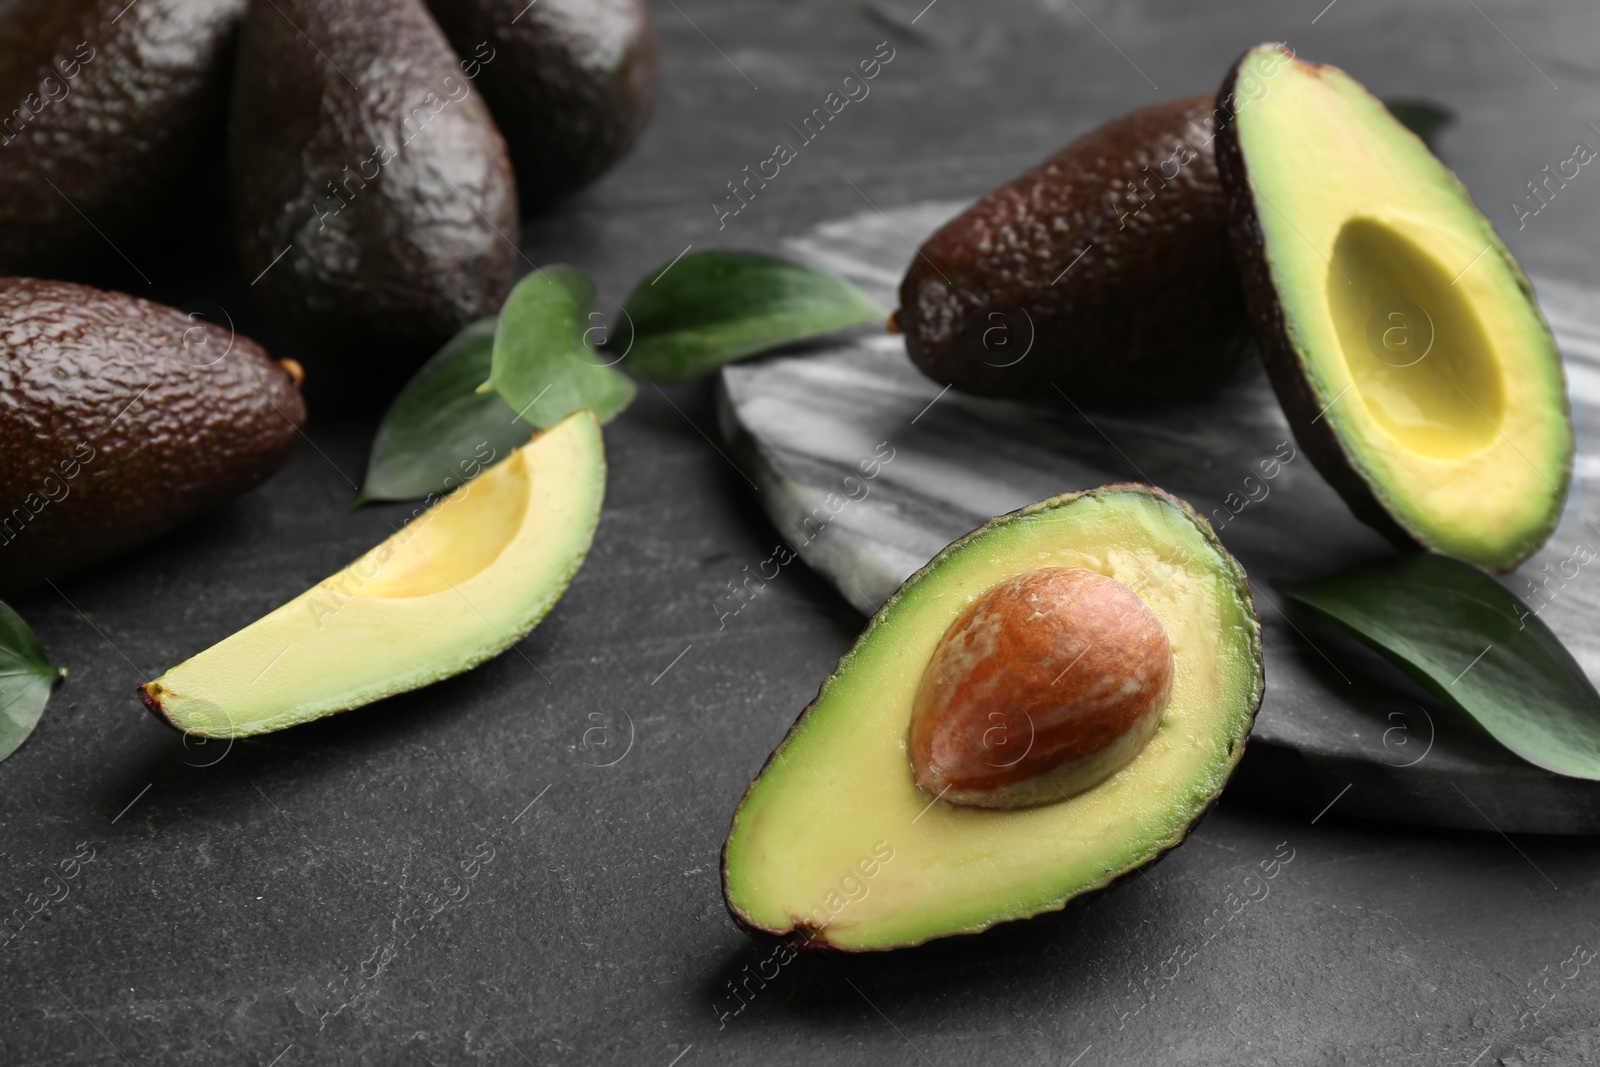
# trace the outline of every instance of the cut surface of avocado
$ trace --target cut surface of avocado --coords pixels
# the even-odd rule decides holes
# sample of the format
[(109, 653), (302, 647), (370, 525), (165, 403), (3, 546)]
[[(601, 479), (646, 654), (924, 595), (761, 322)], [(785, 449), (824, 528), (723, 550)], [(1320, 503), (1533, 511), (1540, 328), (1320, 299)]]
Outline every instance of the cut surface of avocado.
[(1421, 544), (1496, 570), (1510, 569), (1540, 546), (1558, 522), (1568, 487), (1573, 441), (1560, 357), (1525, 276), (1457, 178), (1365, 88), (1338, 68), (1301, 62), (1277, 44), (1247, 51), (1222, 87), (1237, 113), (1218, 137), (1219, 164), (1229, 193), (1233, 239), (1264, 360), (1293, 429), (1315, 464), (1362, 518), (1398, 541)]
[(499, 654), (532, 629), (556, 603), (583, 562), (597, 526), (605, 483), (604, 451), (599, 422), (587, 408), (565, 418), (439, 502), (354, 563), (254, 623), (141, 687), (146, 704), (160, 717), (184, 732), (216, 737), (240, 737), (280, 729), (435, 682)]
[[(1073, 897), (1104, 887), (1176, 846), (1220, 791), (1242, 751), (1263, 690), (1259, 626), (1243, 571), (1188, 506), (1159, 490), (1126, 484), (1057, 497), (996, 519), (944, 550), (886, 602), (749, 787), (736, 812), (724, 850), (723, 889), (730, 912), (747, 931), (790, 939), (801, 947), (867, 950), (906, 946), (1060, 908)], [(1172, 693), (1155, 734), (1122, 770), (1082, 793), (1039, 807), (988, 810), (947, 804), (917, 788), (906, 738), (920, 679), (942, 636), (976, 598), (1013, 578), (1049, 567), (1082, 568), (1123, 582), (1156, 615), (1170, 640), (1173, 662)]]

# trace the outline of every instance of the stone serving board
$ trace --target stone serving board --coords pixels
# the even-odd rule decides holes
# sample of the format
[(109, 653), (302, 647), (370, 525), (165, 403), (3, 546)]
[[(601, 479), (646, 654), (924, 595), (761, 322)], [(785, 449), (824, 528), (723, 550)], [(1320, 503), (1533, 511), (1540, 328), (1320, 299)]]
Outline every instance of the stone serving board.
[[(869, 614), (936, 552), (986, 519), (1058, 493), (1127, 480), (1151, 481), (1185, 498), (1212, 521), (1249, 573), (1263, 624), (1268, 688), (1236, 786), (1245, 794), (1351, 816), (1502, 832), (1600, 833), (1600, 783), (1561, 778), (1510, 756), (1471, 722), (1429, 697), (1384, 662), (1287, 605), (1267, 580), (1317, 577), (1392, 549), (1355, 518), (1297, 448), (1265, 376), (1258, 373), (1199, 401), (1136, 412), (1103, 412), (978, 399), (942, 389), (912, 367), (899, 336), (870, 328), (845, 338), (724, 368), (718, 387), (720, 429), (781, 537), (859, 611)], [(1579, 542), (1600, 550), (1596, 431), (1600, 416), (1600, 293), (1544, 278), (1535, 285), (1565, 357), (1579, 449), (1567, 513), (1550, 544), (1504, 583), (1523, 596), (1545, 566), (1567, 560)], [(919, 242), (965, 205), (938, 201), (829, 222), (787, 242), (784, 252), (852, 280), (892, 309), (900, 279)], [(1575, 579), (1546, 583), (1554, 593), (1540, 613), (1592, 677), (1600, 677), (1600, 572), (1580, 571)], [(1259, 480), (1259, 462), (1293, 454), (1270, 482)], [(1249, 475), (1253, 500), (1234, 514), (1223, 505), (1244, 499)]]

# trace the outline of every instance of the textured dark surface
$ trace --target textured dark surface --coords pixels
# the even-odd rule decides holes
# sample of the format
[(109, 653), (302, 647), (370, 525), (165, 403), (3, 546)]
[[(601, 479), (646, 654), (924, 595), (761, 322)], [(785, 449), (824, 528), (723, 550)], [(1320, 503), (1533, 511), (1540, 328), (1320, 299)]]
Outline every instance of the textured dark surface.
[(1076, 403), (1128, 405), (1204, 392), (1229, 380), (1254, 353), (1246, 342), (1245, 307), (1227, 243), (1228, 212), (1213, 147), (1217, 124), (1227, 119), (1209, 93), (1141, 108), (1098, 127), (981, 200), (925, 241), (902, 281), (897, 319), (913, 361), (933, 380), (976, 394), (1030, 399), (1060, 389)]
[(98, 562), (176, 527), (259, 483), (287, 463), (305, 420), (305, 408), (292, 375), (246, 337), (229, 333), (224, 327), (139, 298), (71, 283), (0, 278), (0, 502), (0, 589), (15, 590)]
[[(1227, 793), (1186, 844), (1146, 876), (1067, 913), (923, 950), (859, 960), (776, 960), (728, 922), (717, 886), (717, 853), (733, 807), (754, 772), (858, 632), (861, 617), (796, 559), (720, 628), (718, 608), (779, 540), (749, 484), (701, 435), (717, 436), (710, 383), (652, 389), (606, 430), (611, 483), (594, 551), (565, 598), (519, 650), (438, 687), (225, 752), (188, 749), (141, 708), (134, 687), (325, 577), (386, 536), (408, 506), (348, 510), (374, 428), (317, 405), (289, 468), (224, 511), (125, 559), (13, 602), (69, 674), (33, 737), (0, 766), (0, 906), (17, 909), (87, 840), (95, 857), (0, 949), (0, 1062), (19, 1065), (595, 1064), (696, 1065), (1235, 1064), (1565, 1065), (1600, 1059), (1596, 967), (1572, 956), (1580, 938), (1600, 949), (1600, 852), (1590, 840), (1387, 827), (1340, 817), (1357, 791), (1382, 801), (1385, 784), (1363, 779), (1324, 815)], [(1599, 14), (1591, 3), (1428, 0), (1402, 6), (1353, 0), (1311, 3), (1003, 3), (925, 2), (811, 5), (682, 0), (654, 7), (662, 39), (662, 100), (634, 154), (555, 214), (526, 222), (524, 246), (533, 262), (572, 261), (594, 272), (605, 308), (688, 245), (767, 248), (821, 220), (912, 201), (981, 196), (1104, 119), (1177, 94), (1208, 92), (1249, 44), (1287, 37), (1306, 57), (1337, 63), (1387, 96), (1432, 97), (1461, 114), (1441, 146), (1534, 274), (1600, 282), (1600, 182), (1588, 169), (1519, 233), (1508, 203), (1600, 115)], [(170, 303), (212, 299), (276, 357), (297, 354), (226, 258), (124, 248)], [(887, 39), (896, 59), (719, 233), (726, 186)], [(1229, 921), (1231, 894), (1285, 842), (1295, 858)], [(450, 904), (444, 879), (472, 873), (469, 897)], [(1535, 1019), (1528, 989), (1544, 981), (1555, 998)]]
[(483, 59), (477, 82), (507, 143), (525, 210), (545, 209), (553, 198), (584, 186), (617, 162), (635, 143), (652, 111), (657, 91), (657, 42), (645, 0), (434, 0), (429, 6), (461, 57)]
[(253, 0), (243, 24), (228, 130), (230, 193), (240, 265), (268, 304), (315, 356), (307, 370), (357, 370), (393, 388), (462, 326), (497, 311), (517, 271), (517, 203), (505, 145), (471, 79), (420, 0)]
[(159, 0), (130, 5), (124, 0), (10, 0), (0, 6), (0, 274), (81, 273), (84, 262), (114, 255), (95, 229), (121, 239), (150, 226), (152, 208), (166, 205), (174, 183), (194, 180), (209, 155), (214, 160), (235, 33), (246, 0)]

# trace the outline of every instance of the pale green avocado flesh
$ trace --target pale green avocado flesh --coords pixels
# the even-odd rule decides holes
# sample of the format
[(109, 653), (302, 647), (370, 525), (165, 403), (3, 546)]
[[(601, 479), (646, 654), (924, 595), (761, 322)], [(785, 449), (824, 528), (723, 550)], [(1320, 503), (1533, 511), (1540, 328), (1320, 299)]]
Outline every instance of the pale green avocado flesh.
[(438, 681), (499, 654), (533, 628), (556, 603), (583, 562), (597, 526), (605, 482), (604, 446), (596, 417), (586, 409), (565, 418), (439, 502), (354, 563), (259, 620), (141, 687), (146, 704), (160, 717), (184, 732), (214, 737), (241, 737), (280, 729)]
[[(1252, 213), (1259, 225), (1259, 245), (1281, 320), (1282, 343), (1262, 346), (1275, 375), (1297, 374), (1308, 392), (1302, 405), (1284, 405), (1318, 467), (1348, 467), (1357, 478), (1329, 476), (1362, 515), (1367, 496), (1415, 542), (1497, 571), (1511, 568), (1543, 543), (1559, 521), (1569, 482), (1573, 437), (1561, 359), (1524, 274), (1457, 178), (1365, 88), (1340, 69), (1292, 59), (1281, 45), (1262, 45), (1241, 58), (1234, 79), (1236, 137)], [(1332, 431), (1328, 448), (1306, 438)]]
[[(1263, 688), (1259, 626), (1243, 572), (1192, 510), (1169, 495), (1141, 486), (1114, 486), (1058, 497), (996, 519), (947, 548), (885, 603), (748, 789), (737, 811), (724, 849), (723, 886), (730, 913), (747, 929), (809, 947), (866, 950), (907, 946), (1061, 908), (1067, 900), (1103, 887), (1177, 845), (1221, 790), (1243, 749)], [(963, 808), (929, 797), (914, 783), (907, 738), (915, 691), (938, 641), (965, 608), (986, 591), (1018, 575), (1057, 566), (1084, 568), (1120, 580), (1137, 594), (1162, 622), (1172, 647), (1175, 669), (1171, 700), (1154, 737), (1131, 762), (1101, 784), (1059, 803), (1014, 810)]]

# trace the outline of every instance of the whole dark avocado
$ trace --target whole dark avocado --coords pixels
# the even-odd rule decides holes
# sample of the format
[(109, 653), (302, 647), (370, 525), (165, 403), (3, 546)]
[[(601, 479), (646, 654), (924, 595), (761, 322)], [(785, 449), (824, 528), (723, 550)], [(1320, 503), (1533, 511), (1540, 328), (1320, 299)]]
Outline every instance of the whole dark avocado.
[(58, 281), (0, 277), (0, 494), (0, 591), (11, 591), (79, 570), (164, 533), (264, 480), (287, 461), (305, 418), (297, 366), (275, 362), (252, 341), (182, 312), (131, 296)]
[(1096, 128), (969, 208), (925, 241), (902, 281), (896, 319), (914, 363), (930, 378), (973, 394), (1058, 400), (1058, 392), (1074, 404), (1117, 405), (1194, 395), (1224, 383), (1251, 359), (1244, 302), (1228, 242), (1228, 214), (1212, 145), (1219, 120), (1212, 95), (1201, 95), (1145, 107)]
[(524, 210), (539, 207), (592, 181), (626, 154), (641, 133), (653, 107), (657, 86), (657, 47), (653, 26), (645, 0), (487, 0), (429, 0), (430, 7), (485, 97), (508, 144)]
[(313, 356), (367, 384), (395, 385), (466, 324), (496, 313), (513, 280), (519, 232), (516, 191), (503, 140), (442, 33), (419, 0), (252, 0), (243, 25), (229, 128), (229, 162), (236, 248), (246, 275)]
[(153, 222), (152, 207), (203, 163), (219, 132), (234, 37), (246, 0), (177, 0), (129, 5), (126, 0), (9, 0), (0, 6), (0, 273), (55, 273), (116, 255), (115, 246)]

